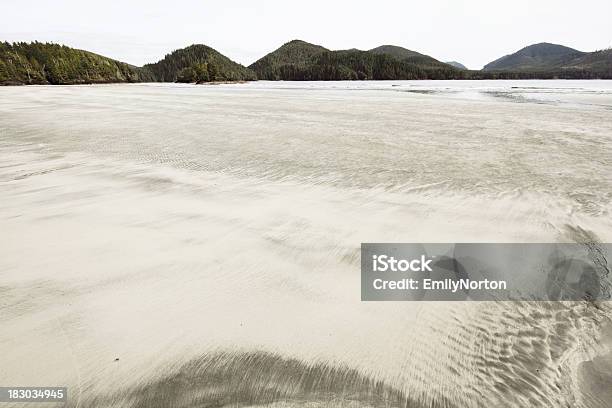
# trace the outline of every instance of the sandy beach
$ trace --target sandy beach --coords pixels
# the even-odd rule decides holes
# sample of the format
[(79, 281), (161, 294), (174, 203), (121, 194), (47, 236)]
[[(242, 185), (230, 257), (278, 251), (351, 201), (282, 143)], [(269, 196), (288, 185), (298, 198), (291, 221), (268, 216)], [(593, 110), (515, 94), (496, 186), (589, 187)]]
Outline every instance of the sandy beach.
[(360, 242), (612, 242), (612, 84), (608, 81), (412, 81), (271, 83), (261, 82), (207, 86), (165, 84), (5, 87), (0, 90), (0, 348), (0, 385), (68, 386), (70, 407), (264, 406), (275, 407), (608, 407), (612, 405), (612, 306), (607, 303), (565, 302), (360, 302)]

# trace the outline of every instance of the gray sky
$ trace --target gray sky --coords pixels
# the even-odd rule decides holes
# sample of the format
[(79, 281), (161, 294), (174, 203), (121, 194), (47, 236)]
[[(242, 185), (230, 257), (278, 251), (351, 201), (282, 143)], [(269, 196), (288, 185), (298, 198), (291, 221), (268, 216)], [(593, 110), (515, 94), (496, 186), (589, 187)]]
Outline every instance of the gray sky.
[(2, 0), (0, 19), (0, 41), (51, 41), (91, 51), (136, 65), (157, 61), (170, 51), (195, 43), (207, 44), (234, 60), (247, 65), (291, 39), (301, 39), (333, 49), (359, 48), (368, 49), (384, 44), (399, 45), (434, 57), (443, 61), (456, 60), (473, 69), (478, 69), (488, 62), (533, 43), (542, 42), (558, 43), (585, 51), (612, 47), (612, 0), (584, 0), (580, 2), (560, 0), (515, 0), (508, 2), (477, 0), (432, 0), (410, 1), (372, 0), (367, 1), (315, 0), (296, 2), (277, 0), (185, 1), (131, 0), (92, 2), (90, 7), (85, 0)]

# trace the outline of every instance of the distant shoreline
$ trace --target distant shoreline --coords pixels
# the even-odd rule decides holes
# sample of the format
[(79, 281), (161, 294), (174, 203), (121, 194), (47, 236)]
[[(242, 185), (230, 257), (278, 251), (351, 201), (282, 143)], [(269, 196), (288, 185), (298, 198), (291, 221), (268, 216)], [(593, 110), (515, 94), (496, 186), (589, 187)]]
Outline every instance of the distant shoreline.
[(182, 82), (160, 82), (156, 81), (136, 82), (102, 82), (80, 83), (71, 83), (55, 84), (45, 83), (35, 84), (13, 83), (0, 83), (0, 88), (3, 87), (60, 86), (84, 86), (107, 85), (113, 85), (160, 84), (176, 84), (204, 86), (229, 85), (233, 85), (260, 82), (284, 82), (293, 83), (316, 82), (382, 82), (405, 81), (417, 81), (421, 82), (434, 81), (466, 82), (469, 81), (562, 81), (612, 81), (610, 78), (579, 78), (575, 79), (571, 78), (523, 78), (513, 79), (499, 78), (495, 79), (487, 78), (470, 78), (468, 79), (399, 79), (377, 80), (260, 80), (238, 81), (226, 81), (204, 82), (197, 83), (193, 82), (188, 83)]
[[(194, 82), (187, 83), (181, 82), (160, 82), (156, 81), (138, 82), (127, 82), (123, 81), (119, 82), (100, 82), (78, 83), (51, 84), (49, 83), (26, 84), (22, 83), (0, 83), (0, 87), (21, 86), (86, 86), (99, 85), (138, 84), (158, 84), (162, 83), (173, 84), (198, 85), (202, 85), (211, 86), (229, 84), (242, 84), (252, 82), (258, 82), (258, 80), (253, 80), (249, 81), (225, 81), (203, 82), (198, 83)], [(298, 80), (293, 82), (299, 82)]]
[(157, 62), (138, 67), (90, 52), (52, 43), (16, 43), (0, 42), (0, 85), (67, 85), (160, 82), (171, 82), (205, 84), (223, 84), (257, 80), (312, 81), (392, 80), (481, 80), (612, 79), (612, 48), (588, 53), (559, 45), (546, 43), (534, 44), (490, 63), (481, 70), (463, 69), (421, 53), (392, 45), (385, 45), (368, 50), (333, 50), (299, 40), (291, 40), (247, 67), (233, 61), (216, 50), (203, 44), (196, 44), (176, 50)]

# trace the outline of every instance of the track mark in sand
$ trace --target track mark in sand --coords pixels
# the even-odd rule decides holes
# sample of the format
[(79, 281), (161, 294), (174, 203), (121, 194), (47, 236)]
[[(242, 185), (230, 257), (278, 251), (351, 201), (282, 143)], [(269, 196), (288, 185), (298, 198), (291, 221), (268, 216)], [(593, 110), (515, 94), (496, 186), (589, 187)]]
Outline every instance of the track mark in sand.
[(201, 357), (178, 367), (168, 370), (172, 373), (151, 382), (111, 395), (95, 399), (88, 405), (99, 407), (127, 406), (136, 408), (189, 407), (226, 407), (277, 404), (292, 406), (359, 407), (422, 407), (397, 388), (347, 367), (336, 367), (323, 363), (308, 363), (266, 352), (231, 353), (222, 352)]

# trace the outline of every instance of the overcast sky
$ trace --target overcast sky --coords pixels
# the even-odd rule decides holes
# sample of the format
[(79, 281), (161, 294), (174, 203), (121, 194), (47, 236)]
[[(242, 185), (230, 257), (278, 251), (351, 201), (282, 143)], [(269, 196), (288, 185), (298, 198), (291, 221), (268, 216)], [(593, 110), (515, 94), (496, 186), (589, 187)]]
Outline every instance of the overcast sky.
[(291, 39), (300, 39), (334, 49), (360, 48), (369, 49), (384, 44), (399, 45), (434, 57), (443, 61), (457, 60), (472, 69), (479, 69), (488, 62), (533, 43), (550, 41), (586, 51), (612, 47), (612, 0), (584, 0), (579, 2), (559, 0), (516, 0), (501, 2), (490, 0), (432, 0), (410, 1), (371, 0), (367, 1), (317, 0), (294, 2), (286, 0), (217, 0), (213, 1), (179, 0), (107, 0), (89, 3), (84, 0), (2, 0), (0, 19), (0, 41), (51, 41), (91, 51), (136, 65), (156, 61), (172, 50), (197, 42), (209, 45), (237, 62), (247, 65)]

